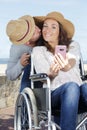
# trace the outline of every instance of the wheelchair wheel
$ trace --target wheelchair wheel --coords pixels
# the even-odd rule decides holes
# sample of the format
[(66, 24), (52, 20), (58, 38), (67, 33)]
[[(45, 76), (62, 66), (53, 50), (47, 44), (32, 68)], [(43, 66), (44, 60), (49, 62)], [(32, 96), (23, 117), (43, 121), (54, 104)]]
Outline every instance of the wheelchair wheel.
[(38, 118), (37, 106), (35, 97), (33, 92), (32, 89), (28, 88), (25, 88), (23, 91), (23, 93), (27, 94), (29, 97), (29, 101), (30, 99), (31, 105), (33, 107), (31, 107), (33, 119), (33, 122), (34, 126), (38, 126), (38, 120), (37, 116)]
[[(34, 118), (35, 113), (36, 114), (33, 110), (32, 104), (34, 103), (34, 99), (32, 103), (32, 99), (31, 101), (32, 97), (30, 97), (31, 95), (34, 96), (33, 94), (29, 95), (30, 92), (31, 93), (32, 93), (32, 90), (30, 90), (30, 91), (28, 90), (30, 89), (26, 89), (21, 93), (19, 94), (17, 100), (15, 110), (14, 125), (14, 130), (32, 130), (32, 129), (35, 125), (36, 121), (35, 123), (35, 119), (36, 115)], [(34, 116), (33, 114), (34, 112)], [(28, 94), (28, 92), (29, 91), (29, 92)]]

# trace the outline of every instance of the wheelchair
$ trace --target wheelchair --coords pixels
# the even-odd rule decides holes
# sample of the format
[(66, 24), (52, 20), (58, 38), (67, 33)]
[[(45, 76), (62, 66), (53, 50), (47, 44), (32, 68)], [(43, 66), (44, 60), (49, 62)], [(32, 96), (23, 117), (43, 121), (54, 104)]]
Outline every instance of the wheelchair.
[[(31, 65), (31, 74), (29, 78), (31, 79), (31, 88), (27, 87), (18, 95), (15, 107), (14, 125), (14, 130), (57, 130), (61, 130), (60, 126), (55, 123), (54, 120), (54, 116), (52, 115), (51, 104), (51, 95), (50, 84), (50, 80), (47, 74), (42, 73), (40, 74), (34, 74), (34, 70), (33, 63)], [(84, 116), (79, 122), (77, 120), (77, 125), (76, 130), (87, 130), (87, 113), (85, 113)], [(43, 82), (43, 81), (47, 82), (48, 87), (46, 88), (34, 88), (34, 82), (38, 82), (37, 81)], [(83, 70), (84, 70), (83, 62), (81, 58), (80, 64), (81, 72), (81, 77), (83, 81), (87, 80), (87, 74), (86, 76)]]

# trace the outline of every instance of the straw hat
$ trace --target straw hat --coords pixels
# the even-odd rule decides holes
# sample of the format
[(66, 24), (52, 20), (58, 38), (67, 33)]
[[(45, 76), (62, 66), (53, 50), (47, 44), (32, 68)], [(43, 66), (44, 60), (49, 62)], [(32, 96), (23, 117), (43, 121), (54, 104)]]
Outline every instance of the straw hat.
[(72, 38), (74, 34), (75, 28), (74, 30), (74, 25), (68, 20), (64, 18), (64, 17), (61, 13), (57, 12), (52, 12), (50, 13), (49, 13), (45, 16), (36, 16), (34, 19), (39, 22), (43, 22), (47, 19), (53, 19), (57, 21), (62, 24), (63, 27), (66, 32), (67, 32), (68, 38)]
[(7, 24), (6, 31), (7, 34), (12, 43), (17, 44), (22, 44), (28, 42), (32, 37), (35, 30), (35, 23), (33, 17), (30, 16), (30, 15), (26, 15), (21, 17), (17, 20), (12, 20)]

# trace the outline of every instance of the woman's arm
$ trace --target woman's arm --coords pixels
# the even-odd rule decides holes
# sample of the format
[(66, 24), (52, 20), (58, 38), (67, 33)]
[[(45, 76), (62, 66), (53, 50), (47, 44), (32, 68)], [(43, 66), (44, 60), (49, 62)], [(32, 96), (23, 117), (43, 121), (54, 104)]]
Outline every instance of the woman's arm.
[(55, 57), (54, 56), (50, 57), (50, 54), (45, 47), (34, 47), (32, 55), (33, 55), (33, 61), (35, 68), (36, 72), (39, 73), (45, 73), (51, 78), (49, 79), (53, 79), (57, 74), (58, 76), (58, 73), (60, 69), (57, 63), (53, 62), (53, 60), (51, 60)]
[(56, 55), (55, 56), (55, 61), (58, 62), (62, 71), (68, 71), (74, 67), (74, 66), (78, 68), (79, 68), (79, 63), (81, 55), (80, 48), (79, 44), (75, 42), (72, 42), (69, 47), (68, 53), (66, 55), (66, 59), (63, 58), (60, 54)]
[(60, 69), (60, 70), (64, 71), (68, 71), (75, 65), (76, 61), (75, 57), (72, 55), (68, 53), (66, 55), (66, 59), (64, 59), (62, 55), (58, 53), (58, 54), (55, 55), (54, 59), (55, 63), (57, 63)]

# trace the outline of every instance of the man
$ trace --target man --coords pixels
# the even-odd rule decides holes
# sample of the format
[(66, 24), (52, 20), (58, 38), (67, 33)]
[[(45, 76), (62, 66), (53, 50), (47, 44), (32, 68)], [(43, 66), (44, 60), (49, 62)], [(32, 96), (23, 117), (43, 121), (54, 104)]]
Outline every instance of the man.
[(24, 70), (25, 72), (23, 76), (21, 86), (21, 90), (19, 91), (22, 91), (25, 86), (29, 86), (30, 84), (29, 78), (30, 68), (29, 62), (30, 56), (32, 49), (36, 44), (36, 41), (40, 38), (41, 32), (40, 28), (37, 26), (35, 24), (33, 17), (30, 16), (30, 15), (27, 15), (23, 16), (16, 20), (12, 20), (8, 23), (6, 28), (6, 32), (11, 42), (15, 44), (12, 44), (10, 50), (10, 55), (7, 67), (6, 74), (8, 79), (11, 80), (15, 80), (21, 75)]

